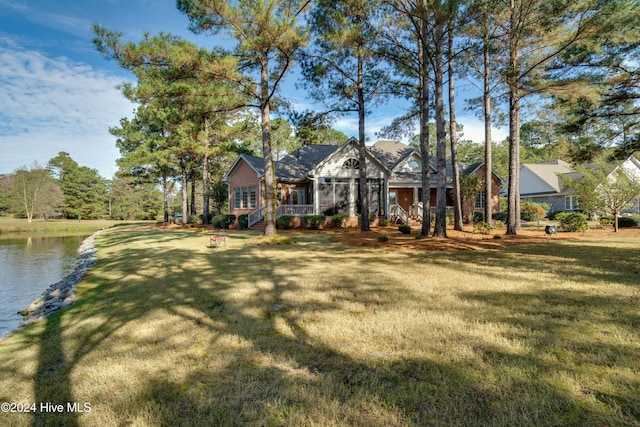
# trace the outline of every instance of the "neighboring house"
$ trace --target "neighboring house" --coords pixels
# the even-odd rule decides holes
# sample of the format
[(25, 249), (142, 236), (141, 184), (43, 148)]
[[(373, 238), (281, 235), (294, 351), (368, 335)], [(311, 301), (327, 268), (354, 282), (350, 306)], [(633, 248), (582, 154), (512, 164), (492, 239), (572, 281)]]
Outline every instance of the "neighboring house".
[[(554, 160), (549, 162), (522, 165), (520, 171), (520, 197), (527, 201), (538, 203), (546, 203), (551, 205), (550, 212), (563, 211), (567, 212), (579, 210), (578, 201), (573, 195), (571, 189), (564, 184), (563, 178), (568, 176), (574, 180), (579, 180), (580, 174), (573, 171), (572, 166), (568, 163), (561, 160)], [(640, 162), (633, 156), (622, 162), (622, 167), (630, 174), (640, 176)], [(640, 200), (636, 200), (628, 211), (634, 213), (640, 213)]]
[[(493, 171), (492, 172), (492, 189), (491, 212), (495, 213), (500, 211), (500, 194), (501, 188), (504, 184), (504, 180)], [(484, 213), (486, 202), (486, 193), (483, 190), (476, 195), (475, 200), (467, 202), (463, 207), (463, 216), (469, 213), (466, 211), (471, 202), (473, 202), (472, 208), (474, 212)], [(483, 184), (485, 180), (485, 172), (486, 168), (484, 162), (479, 162), (466, 167), (462, 172), (462, 176), (472, 175), (476, 175)]]
[[(357, 140), (351, 138), (342, 146), (324, 145), (311, 145), (300, 147), (284, 157), (276, 164), (278, 216), (285, 215), (303, 216), (315, 214), (333, 215), (341, 212), (355, 218), (360, 212), (359, 191), (359, 173), (360, 165)], [(407, 223), (410, 217), (418, 218), (422, 216), (421, 158), (418, 151), (401, 142), (391, 141), (379, 141), (367, 149), (366, 165), (369, 200), (369, 212), (379, 217), (401, 221)], [(236, 215), (249, 214), (249, 226), (260, 221), (264, 214), (264, 203), (263, 158), (241, 154), (222, 179), (229, 184), (229, 213)], [(430, 205), (435, 206), (436, 181), (435, 159), (431, 158), (429, 163), (430, 171)], [(493, 203), (497, 212), (498, 206), (498, 190), (502, 180), (494, 174), (495, 199)], [(483, 165), (479, 164), (470, 169), (471, 173), (478, 173), (483, 180)], [(447, 189), (451, 188), (451, 163), (447, 167)], [(484, 202), (475, 205), (477, 210), (484, 209)], [(447, 200), (448, 205), (453, 204), (449, 193)]]

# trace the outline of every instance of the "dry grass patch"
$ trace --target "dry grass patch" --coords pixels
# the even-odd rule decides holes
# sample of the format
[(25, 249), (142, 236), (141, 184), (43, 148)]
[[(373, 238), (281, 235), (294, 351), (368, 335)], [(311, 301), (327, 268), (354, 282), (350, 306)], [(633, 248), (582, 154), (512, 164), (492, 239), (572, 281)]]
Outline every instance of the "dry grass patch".
[(0, 342), (0, 391), (0, 401), (76, 401), (92, 403), (91, 413), (8, 415), (11, 424), (142, 425), (361, 425), (640, 425), (640, 321), (638, 275), (639, 244), (636, 240), (588, 241), (556, 241), (492, 251), (438, 252), (382, 250), (329, 243), (324, 234), (287, 234), (296, 238), (296, 244), (257, 245), (254, 233), (229, 232), (227, 249), (207, 249), (208, 237), (191, 231), (142, 228), (110, 230), (98, 238), (100, 261), (78, 289), (78, 304)]

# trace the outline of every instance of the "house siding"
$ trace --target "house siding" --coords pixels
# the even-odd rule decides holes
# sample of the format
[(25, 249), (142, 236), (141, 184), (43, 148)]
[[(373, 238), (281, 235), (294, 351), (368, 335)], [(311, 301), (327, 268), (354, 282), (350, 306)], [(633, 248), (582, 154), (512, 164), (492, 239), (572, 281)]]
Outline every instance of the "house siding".
[(549, 212), (568, 211), (565, 208), (565, 195), (555, 195), (551, 196), (527, 197), (523, 197), (524, 200), (540, 204), (550, 204)]
[[(494, 175), (492, 177), (491, 190), (492, 194), (491, 207), (491, 212), (495, 213), (499, 212), (500, 208), (500, 197), (501, 183), (499, 179)], [(482, 165), (474, 174), (477, 175), (480, 182), (485, 184), (485, 176), (486, 166)], [(482, 212), (485, 210), (483, 209), (479, 209), (474, 208), (475, 211)], [(474, 200), (471, 206), (475, 206), (475, 200)]]
[[(238, 216), (249, 213), (254, 211), (262, 205), (262, 190), (261, 179), (258, 178), (256, 171), (252, 168), (242, 159), (238, 164), (233, 172), (230, 176), (229, 187), (229, 213)], [(241, 200), (240, 203), (241, 208), (236, 208), (236, 188), (252, 188), (252, 187), (256, 189), (256, 207), (244, 207)]]
[[(346, 160), (351, 158), (360, 160), (358, 150), (352, 145), (344, 147), (344, 149), (338, 153), (340, 154), (332, 157), (315, 172), (318, 177), (333, 178), (359, 178), (359, 171), (355, 169), (343, 169), (343, 165)], [(368, 159), (366, 163), (367, 173), (367, 178), (384, 178), (384, 171)]]

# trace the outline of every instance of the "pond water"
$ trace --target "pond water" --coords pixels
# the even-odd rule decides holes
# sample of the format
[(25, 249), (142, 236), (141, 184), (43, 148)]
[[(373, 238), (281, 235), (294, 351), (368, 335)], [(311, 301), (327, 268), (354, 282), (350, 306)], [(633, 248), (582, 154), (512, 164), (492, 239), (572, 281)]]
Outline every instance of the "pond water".
[(27, 237), (20, 236), (15, 238), (0, 238), (0, 338), (4, 337), (17, 328), (23, 317), (16, 312), (27, 306), (46, 289), (73, 271), (76, 261), (77, 250), (82, 242), (88, 236), (76, 236), (54, 237), (37, 236)]

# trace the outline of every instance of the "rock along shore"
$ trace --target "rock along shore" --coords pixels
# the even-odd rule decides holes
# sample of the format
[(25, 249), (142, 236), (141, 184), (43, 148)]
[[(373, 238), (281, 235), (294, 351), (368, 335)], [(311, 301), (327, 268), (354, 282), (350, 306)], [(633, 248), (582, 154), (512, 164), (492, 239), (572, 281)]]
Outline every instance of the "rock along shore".
[(95, 237), (102, 231), (98, 231), (84, 240), (78, 250), (78, 254), (76, 258), (76, 266), (72, 272), (61, 280), (53, 284), (47, 289), (27, 307), (17, 311), (24, 317), (18, 328), (22, 328), (35, 322), (42, 320), (59, 309), (69, 306), (76, 302), (75, 290), (76, 286), (82, 279), (87, 270), (97, 262), (97, 252), (94, 246)]

